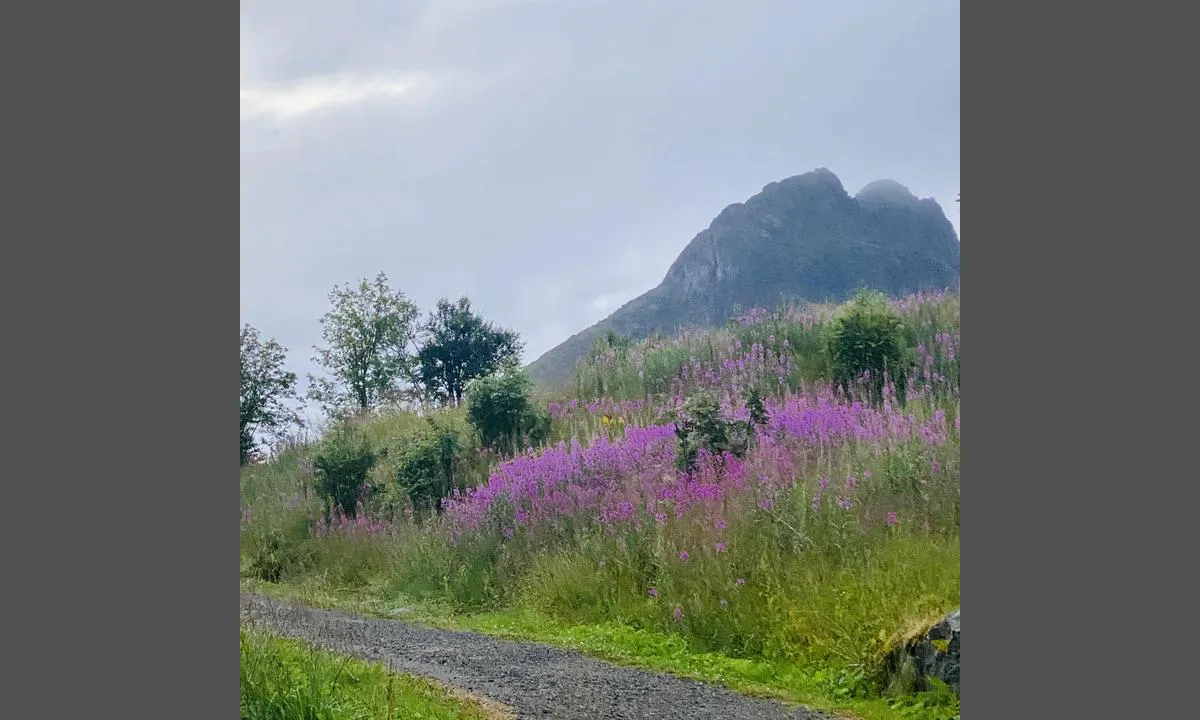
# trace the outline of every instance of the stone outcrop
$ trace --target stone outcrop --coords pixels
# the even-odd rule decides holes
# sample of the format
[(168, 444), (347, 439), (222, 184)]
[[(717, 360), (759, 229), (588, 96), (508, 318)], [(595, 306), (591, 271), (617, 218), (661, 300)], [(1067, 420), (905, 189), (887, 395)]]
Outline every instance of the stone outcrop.
[(960, 680), (960, 610), (955, 610), (925, 630), (897, 642), (888, 654), (884, 666), (884, 684), (889, 685), (900, 684), (904, 690), (920, 690), (928, 687), (928, 678), (935, 678), (947, 684), (958, 695)]

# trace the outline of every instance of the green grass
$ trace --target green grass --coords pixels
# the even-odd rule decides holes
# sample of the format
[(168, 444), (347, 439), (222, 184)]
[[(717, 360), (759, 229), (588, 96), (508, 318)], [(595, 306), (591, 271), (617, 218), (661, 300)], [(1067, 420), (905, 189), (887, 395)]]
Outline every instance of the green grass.
[(618, 664), (661, 672), (723, 686), (747, 695), (788, 701), (864, 720), (954, 720), (959, 717), (958, 700), (942, 690), (894, 699), (852, 697), (852, 689), (836, 671), (803, 667), (798, 664), (729, 657), (720, 653), (695, 651), (681, 635), (646, 628), (636, 629), (616, 622), (567, 623), (530, 608), (473, 613), (457, 613), (446, 603), (414, 601), (403, 597), (388, 597), (383, 586), (333, 590), (316, 584), (277, 584), (246, 580), (242, 587), (278, 599), (296, 599), (317, 608), (346, 610), (374, 617), (397, 619), (419, 625), (464, 631), (472, 631), (503, 638), (540, 642), (573, 650)]
[[(859, 490), (866, 503), (877, 490), (881, 507), (899, 507), (903, 518), (923, 516), (933, 522), (930, 530), (888, 531), (880, 519), (868, 535), (829, 522), (837, 513), (806, 513), (807, 493), (779, 496), (775, 511), (730, 527), (728, 551), (718, 556), (687, 537), (687, 525), (663, 531), (652, 525), (618, 539), (581, 531), (547, 547), (480, 534), (454, 547), (438, 533), (411, 523), (399, 523), (389, 535), (308, 537), (306, 510), (283, 501), (293, 492), (294, 474), (266, 467), (247, 470), (245, 487), (257, 498), (275, 496), (280, 502), (258, 503), (253, 522), (243, 527), (243, 572), (252, 568), (251, 555), (280, 559), (286, 585), (249, 584), (270, 594), (298, 595), (314, 607), (335, 607), (426, 624), (546, 642), (617, 662), (724, 685), (741, 692), (789, 700), (818, 708), (846, 711), (865, 720), (942, 720), (958, 716), (958, 703), (944, 693), (887, 698), (869, 693), (867, 675), (895, 632), (935, 618), (959, 605), (959, 548), (954, 505), (958, 472), (956, 443), (936, 478), (926, 456), (898, 449), (873, 458), (839, 454), (823, 461), (835, 478), (864, 461), (875, 471)], [(922, 488), (920, 505), (900, 505), (906, 496), (888, 495), (915, 483)], [(678, 602), (686, 607), (686, 622), (673, 622), (670, 609)], [(647, 584), (654, 584), (663, 596), (659, 602), (646, 597)], [(814, 551), (793, 551), (799, 532)], [(678, 547), (693, 549), (691, 561), (678, 562)], [(745, 576), (745, 585), (734, 586), (736, 576)]]
[(379, 665), (340, 656), (258, 630), (240, 631), (240, 683), (242, 720), (487, 720), (498, 716), (425, 681), (390, 672)]
[[(447, 525), (435, 518), (420, 523), (398, 517), (386, 534), (312, 533), (321, 503), (313, 494), (312, 447), (293, 447), (272, 463), (242, 468), (242, 575), (279, 583), (245, 582), (268, 594), (299, 597), (311, 605), (551, 643), (625, 664), (713, 682), (744, 692), (849, 712), (867, 720), (902, 718), (941, 720), (958, 716), (958, 702), (944, 691), (881, 698), (880, 660), (899, 634), (959, 607), (958, 361), (954, 352), (940, 350), (925, 370), (942, 376), (933, 391), (904, 410), (924, 423), (940, 409), (953, 429), (945, 445), (934, 448), (918, 442), (883, 446), (856, 444), (794, 456), (794, 486), (761, 510), (752, 497), (730, 497), (721, 512), (730, 521), (717, 550), (709, 526), (691, 518), (662, 525), (650, 522), (613, 536), (578, 518), (539, 535), (504, 537), (497, 523), (450, 543)], [(762, 323), (682, 336), (666, 343), (621, 346), (580, 366), (574, 398), (548, 397), (543, 400), (640, 399), (658, 391), (688, 392), (698, 375), (679, 385), (680, 368), (692, 357), (718, 366), (758, 343), (790, 358), (790, 387), (829, 375), (820, 322), (831, 308), (817, 308), (813, 319), (785, 311)], [(402, 448), (429, 424), (416, 414), (399, 412), (361, 421), (374, 450), (390, 449), (367, 479), (385, 490), (396, 487)], [(582, 407), (553, 421), (552, 441), (620, 435), (624, 426), (653, 423), (661, 408), (652, 400), (643, 408), (589, 413)], [(941, 335), (959, 337), (958, 300), (950, 296), (917, 304), (904, 311), (914, 343), (935, 349)], [(464, 441), (456, 454), (456, 483), (473, 485), (487, 480), (490, 458), (480, 453), (460, 407), (434, 412), (438, 426), (461, 430)], [(813, 506), (819, 478), (839, 484), (852, 473), (857, 479), (853, 514), (834, 508), (835, 487)]]

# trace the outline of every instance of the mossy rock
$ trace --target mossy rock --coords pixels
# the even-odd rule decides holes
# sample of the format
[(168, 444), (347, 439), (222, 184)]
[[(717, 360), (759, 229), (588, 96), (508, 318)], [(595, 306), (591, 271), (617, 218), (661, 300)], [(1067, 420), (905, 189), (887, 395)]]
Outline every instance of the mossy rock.
[(889, 643), (884, 658), (880, 681), (887, 692), (904, 693), (929, 689), (929, 679), (933, 678), (949, 686), (957, 696), (959, 689), (960, 667), (960, 610), (956, 610), (934, 621), (917, 624), (896, 635)]

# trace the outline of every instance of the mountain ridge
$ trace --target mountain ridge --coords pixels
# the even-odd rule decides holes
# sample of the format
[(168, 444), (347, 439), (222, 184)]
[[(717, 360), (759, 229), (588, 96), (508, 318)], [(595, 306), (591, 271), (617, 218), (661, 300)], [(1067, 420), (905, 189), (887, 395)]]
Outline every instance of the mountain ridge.
[(895, 296), (926, 289), (957, 289), (959, 284), (959, 238), (940, 205), (931, 198), (917, 198), (907, 187), (892, 179), (873, 180), (851, 197), (835, 173), (824, 167), (769, 183), (747, 200), (729, 204), (685, 246), (657, 286), (622, 305), (604, 319), (564, 340), (528, 365), (531, 378), (542, 386), (568, 380), (576, 362), (598, 338), (610, 330), (638, 340), (655, 333), (672, 333), (683, 327), (714, 327), (728, 321), (736, 308), (775, 307), (792, 302), (841, 302), (860, 288), (876, 289)]

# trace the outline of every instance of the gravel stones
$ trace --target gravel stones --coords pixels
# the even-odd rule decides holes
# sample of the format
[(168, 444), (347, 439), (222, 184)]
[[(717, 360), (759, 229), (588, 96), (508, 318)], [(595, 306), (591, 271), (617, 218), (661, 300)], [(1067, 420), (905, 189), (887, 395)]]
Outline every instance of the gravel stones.
[(395, 620), (372, 619), (334, 611), (319, 610), (245, 593), (241, 597), (242, 618), (254, 624), (344, 654), (386, 664), (397, 671), (425, 677), (509, 707), (517, 718), (550, 718), (565, 720), (831, 720), (832, 715), (774, 701), (743, 696), (726, 689), (658, 673), (616, 666), (569, 650), (470, 633), (420, 627)]

